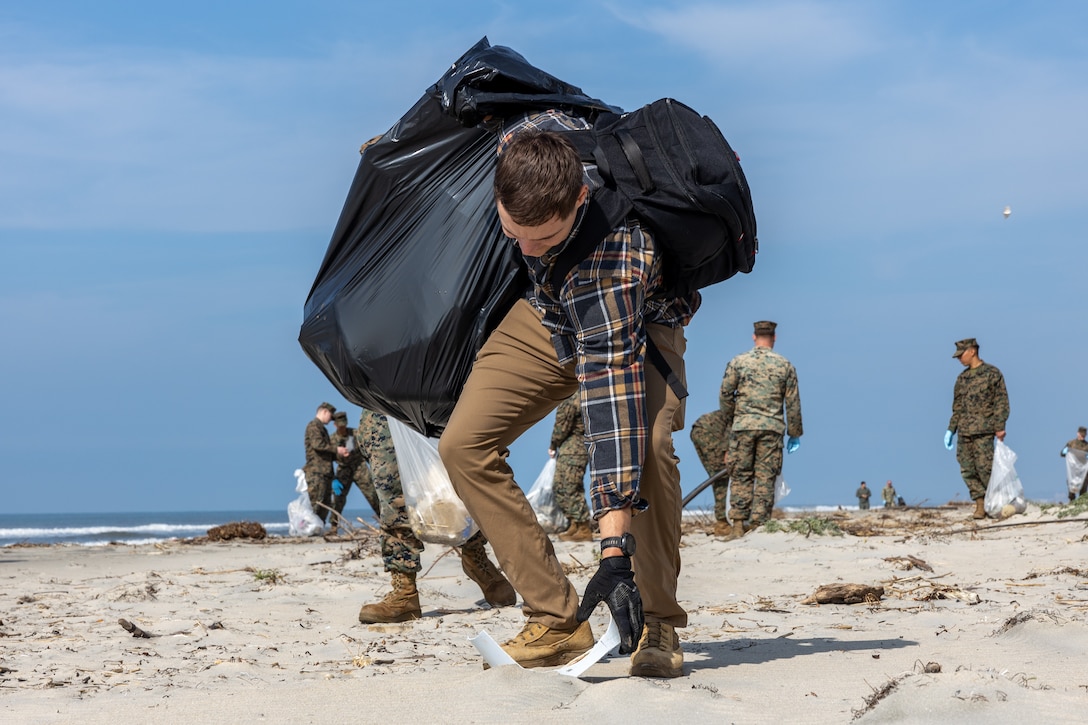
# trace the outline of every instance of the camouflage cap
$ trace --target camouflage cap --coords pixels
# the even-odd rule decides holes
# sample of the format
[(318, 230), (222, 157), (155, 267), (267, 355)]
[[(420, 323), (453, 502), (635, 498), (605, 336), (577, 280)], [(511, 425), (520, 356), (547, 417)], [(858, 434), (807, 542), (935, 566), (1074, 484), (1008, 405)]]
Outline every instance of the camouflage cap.
[(323, 402), (318, 406), (318, 410), (323, 408), (328, 410), (332, 414), (336, 414), (336, 408), (331, 404), (327, 402)]
[(953, 357), (958, 358), (971, 347), (978, 349), (978, 344), (976, 338), (966, 338), (956, 342), (955, 344), (956, 348)]
[(1085, 426), (1081, 426), (1078, 428), (1078, 432), (1082, 434), (1088, 434), (1088, 430)]
[(347, 420), (347, 416), (346, 412), (342, 411), (334, 412), (333, 419), (338, 422), (342, 422), (346, 424)]
[(770, 321), (758, 321), (754, 323), (754, 334), (759, 335), (775, 335), (777, 323)]

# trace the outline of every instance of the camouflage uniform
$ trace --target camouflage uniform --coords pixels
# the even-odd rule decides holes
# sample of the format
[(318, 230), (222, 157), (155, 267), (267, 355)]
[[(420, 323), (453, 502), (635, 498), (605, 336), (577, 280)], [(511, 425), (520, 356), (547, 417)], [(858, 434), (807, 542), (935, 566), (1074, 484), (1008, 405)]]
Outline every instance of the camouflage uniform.
[(310, 503), (315, 514), (325, 523), (328, 516), (328, 507), (331, 503), (331, 481), (333, 477), (333, 462), (336, 457), (336, 449), (333, 445), (325, 425), (316, 418), (307, 423), (304, 437), (305, 455), (305, 463), (303, 469), (306, 479)]
[(947, 429), (957, 436), (957, 459), (960, 465), (962, 477), (973, 500), (984, 499), (992, 468), (994, 449), (994, 433), (1004, 430), (1010, 413), (1009, 401), (1003, 376), (995, 366), (983, 362), (975, 368), (965, 368), (958, 377), (955, 384), (951, 418)]
[(895, 506), (896, 500), (896, 492), (893, 486), (889, 483), (881, 490), (885, 508)]
[[(725, 467), (725, 456), (728, 445), (728, 435), (723, 416), (719, 409), (702, 415), (691, 426), (690, 437), (700, 460), (709, 478)], [(729, 481), (726, 476), (713, 484), (715, 518), (720, 521), (726, 521), (728, 512), (727, 505)]]
[[(423, 543), (412, 530), (409, 515), (405, 504), (400, 474), (388, 422), (386, 416), (363, 409), (358, 427), (355, 431), (356, 447), (369, 462), (376, 496), (379, 503), (379, 518), (383, 564), (386, 571), (414, 574), (421, 570), (420, 555), (424, 547)], [(481, 550), (486, 541), (482, 532), (478, 532), (461, 547), (462, 553), (469, 554), (473, 548)]]
[(570, 523), (589, 523), (590, 515), (585, 496), (584, 479), (589, 460), (589, 456), (585, 441), (585, 432), (579, 397), (577, 392), (558, 405), (549, 447), (556, 452), (556, 467), (554, 483), (554, 493), (557, 504)]
[[(380, 515), (380, 506), (368, 466), (360, 447), (356, 445), (351, 448), (346, 458), (337, 457), (335, 478), (344, 486), (341, 494), (332, 494), (332, 509), (341, 515), (345, 507), (349, 491), (353, 484), (359, 488), (376, 515)], [(330, 435), (334, 445), (347, 447), (349, 439), (354, 439), (356, 430), (347, 426), (342, 434), (338, 428)]]
[(732, 487), (730, 517), (734, 523), (747, 521), (752, 527), (758, 526), (770, 518), (774, 502), (774, 483), (782, 468), (783, 433), (799, 438), (804, 435), (797, 377), (793, 364), (769, 347), (757, 346), (751, 350), (734, 357), (727, 366), (720, 391), (720, 406), (726, 428), (729, 432), (728, 463)]

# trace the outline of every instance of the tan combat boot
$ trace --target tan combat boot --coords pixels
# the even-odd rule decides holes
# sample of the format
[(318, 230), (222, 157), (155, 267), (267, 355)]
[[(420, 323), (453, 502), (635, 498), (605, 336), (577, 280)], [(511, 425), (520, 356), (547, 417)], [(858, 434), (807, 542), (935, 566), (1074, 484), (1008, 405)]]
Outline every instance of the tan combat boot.
[(730, 536), (733, 527), (728, 520), (722, 519), (724, 520), (716, 520), (713, 530), (713, 536), (725, 537)]
[(568, 663), (591, 648), (595, 642), (589, 621), (578, 624), (573, 630), (552, 629), (540, 623), (532, 622), (527, 623), (518, 635), (502, 645), (503, 650), (520, 665), (525, 668), (559, 666)]
[(675, 629), (672, 625), (663, 622), (647, 621), (635, 652), (632, 654), (630, 674), (634, 676), (664, 678), (675, 678), (683, 675), (683, 655)]
[(469, 539), (460, 549), (462, 568), (465, 574), (480, 587), (486, 601), (493, 607), (510, 606), (516, 604), (516, 592), (510, 583), (488, 557), (482, 536), (476, 535)]
[(359, 614), (359, 621), (364, 624), (377, 623), (392, 623), (403, 622), (421, 618), (421, 611), (416, 584), (416, 572), (406, 573), (396, 571), (391, 572), (393, 590), (378, 602), (361, 606)]
[(975, 509), (972, 515), (972, 519), (983, 519), (987, 518), (983, 498), (975, 499)]
[(588, 522), (572, 522), (568, 529), (562, 532), (558, 535), (558, 539), (562, 541), (575, 542), (588, 542), (593, 541), (593, 532)]
[[(746, 532), (743, 521), (735, 520), (729, 528), (725, 529), (725, 533), (720, 535), (725, 541), (729, 541), (741, 538)], [(717, 528), (718, 530), (717, 524), (715, 530), (715, 534), (718, 535)], [(720, 522), (719, 523), (724, 524), (727, 522)]]

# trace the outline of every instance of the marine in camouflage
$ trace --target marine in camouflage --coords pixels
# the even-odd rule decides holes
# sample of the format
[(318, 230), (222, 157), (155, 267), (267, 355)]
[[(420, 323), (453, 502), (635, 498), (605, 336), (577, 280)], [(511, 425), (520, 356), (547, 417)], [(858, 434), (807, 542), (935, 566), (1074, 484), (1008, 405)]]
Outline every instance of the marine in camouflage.
[(391, 572), (414, 573), (420, 570), (420, 554), (423, 550), (423, 544), (413, 531), (405, 504), (400, 475), (388, 422), (385, 416), (368, 410), (363, 410), (355, 432), (356, 448), (369, 463), (374, 489), (378, 504), (382, 557), (385, 570)]
[(586, 502), (584, 479), (589, 460), (589, 456), (585, 441), (585, 431), (578, 392), (561, 402), (557, 409), (549, 447), (555, 451), (556, 467), (553, 490), (557, 504), (570, 523), (589, 523), (590, 512)]
[(956, 453), (962, 477), (973, 501), (984, 498), (992, 469), (994, 450), (994, 434), (1004, 430), (1010, 413), (1009, 401), (1003, 374), (994, 366), (982, 361), (978, 366), (965, 368), (958, 376), (954, 388), (952, 414), (947, 429), (958, 436)]
[[(375, 492), (379, 505), (379, 519), (383, 565), (386, 571), (410, 574), (421, 570), (420, 555), (425, 545), (413, 532), (405, 503), (400, 474), (388, 421), (384, 415), (363, 409), (355, 432), (356, 448), (360, 450), (363, 459), (369, 461)], [(486, 558), (485, 546), (488, 540), (478, 531), (461, 546), (462, 556)]]
[[(357, 445), (352, 445), (346, 457), (337, 456), (336, 463), (335, 478), (343, 484), (343, 491), (338, 495), (333, 492), (331, 505), (336, 514), (342, 514), (345, 507), (350, 489), (353, 484), (359, 488), (376, 516), (380, 516), (380, 504), (375, 491), (367, 460)], [(356, 428), (346, 427), (342, 429), (338, 428), (329, 435), (335, 447), (348, 447), (349, 441), (354, 444)]]
[[(716, 410), (701, 415), (691, 426), (690, 437), (700, 460), (709, 478), (725, 467), (725, 455), (728, 449), (728, 435), (722, 411)], [(712, 484), (714, 496), (714, 512), (716, 520), (723, 521), (727, 520), (729, 483), (728, 477), (724, 477)]]
[(306, 479), (311, 508), (323, 523), (327, 520), (331, 503), (331, 482), (334, 472), (333, 463), (336, 457), (336, 449), (333, 445), (325, 425), (315, 417), (307, 425), (304, 436), (305, 462), (303, 469)]
[[(769, 519), (773, 508), (775, 479), (782, 472), (782, 434), (800, 438), (804, 433), (797, 375), (793, 365), (770, 347), (758, 344), (754, 348), (733, 358), (727, 366), (720, 390), (720, 408), (724, 424), (729, 432), (728, 463), (731, 491), (730, 517), (734, 522), (741, 521), (754, 528)], [(767, 333), (761, 331), (757, 322), (757, 335)]]

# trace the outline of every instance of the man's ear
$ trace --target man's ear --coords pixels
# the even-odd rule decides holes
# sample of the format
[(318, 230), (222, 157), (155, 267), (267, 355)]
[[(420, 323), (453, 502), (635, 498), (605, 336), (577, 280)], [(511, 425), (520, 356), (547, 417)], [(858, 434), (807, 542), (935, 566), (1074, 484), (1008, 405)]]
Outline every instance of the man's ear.
[(580, 190), (577, 200), (576, 204), (576, 208), (581, 207), (586, 201), (588, 197), (589, 189), (588, 185), (583, 184)]

